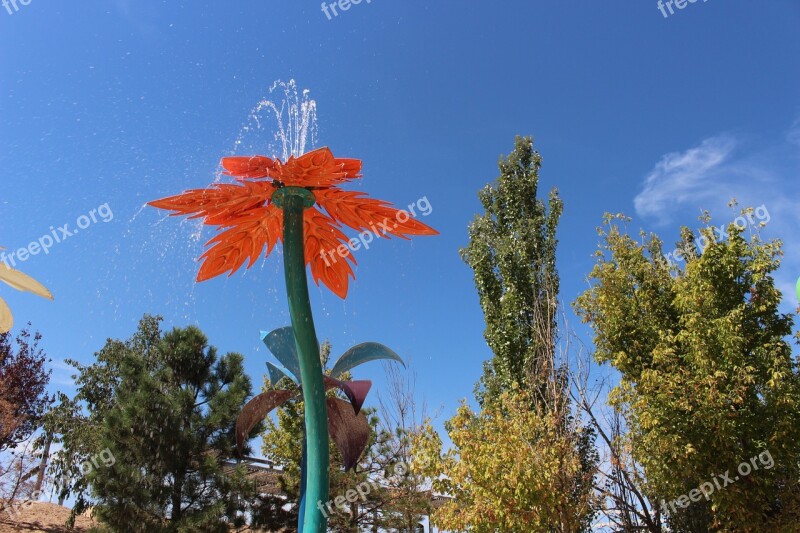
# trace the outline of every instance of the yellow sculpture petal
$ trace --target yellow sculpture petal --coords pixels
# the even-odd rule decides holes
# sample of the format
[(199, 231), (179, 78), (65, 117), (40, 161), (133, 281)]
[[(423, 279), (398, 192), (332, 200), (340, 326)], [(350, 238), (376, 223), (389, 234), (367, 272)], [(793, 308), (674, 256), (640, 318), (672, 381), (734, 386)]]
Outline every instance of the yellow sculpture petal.
[(0, 297), (0, 333), (7, 333), (12, 328), (13, 324), (13, 317), (10, 309), (3, 299)]
[(0, 264), (0, 281), (4, 282), (17, 290), (30, 292), (35, 294), (52, 300), (53, 296), (47, 288), (33, 278), (23, 273), (11, 268), (4, 264)]
[[(4, 263), (0, 263), (0, 280), (17, 290), (29, 292), (52, 300), (53, 296), (45, 286), (33, 278), (12, 268)], [(13, 315), (10, 309), (4, 300), (0, 297), (0, 333), (7, 333), (13, 326)], [(5, 249), (0, 246), (0, 250)]]

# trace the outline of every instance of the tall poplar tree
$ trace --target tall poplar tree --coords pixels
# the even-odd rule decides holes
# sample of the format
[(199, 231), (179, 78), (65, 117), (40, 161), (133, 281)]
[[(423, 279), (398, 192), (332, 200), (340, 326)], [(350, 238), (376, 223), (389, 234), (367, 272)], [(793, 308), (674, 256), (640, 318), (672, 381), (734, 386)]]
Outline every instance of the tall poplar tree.
[(557, 242), (556, 230), (564, 206), (556, 189), (551, 190), (547, 204), (538, 197), (539, 179), (542, 158), (534, 148), (532, 138), (517, 136), (513, 153), (499, 160), (500, 177), (478, 193), (485, 212), (476, 216), (469, 227), (469, 244), (461, 250), (462, 259), (472, 268), (481, 307), (485, 316), (486, 328), (484, 335), (494, 357), (484, 365), (484, 373), (476, 393), (481, 404), (496, 398), (501, 392), (509, 390), (514, 382), (524, 387), (543, 387), (542, 382), (552, 373), (556, 335), (556, 320), (559, 280), (555, 260)]

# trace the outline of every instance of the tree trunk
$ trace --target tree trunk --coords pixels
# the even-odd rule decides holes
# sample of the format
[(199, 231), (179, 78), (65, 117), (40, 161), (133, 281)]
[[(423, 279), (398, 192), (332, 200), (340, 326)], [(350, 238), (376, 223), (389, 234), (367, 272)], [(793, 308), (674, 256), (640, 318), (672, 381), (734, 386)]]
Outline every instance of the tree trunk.
[(184, 479), (183, 475), (176, 475), (171, 498), (172, 511), (171, 515), (172, 521), (176, 521), (182, 519), (182, 487), (184, 483)]
[(35, 493), (40, 494), (49, 457), (49, 451), (51, 446), (52, 440), (52, 436), (48, 435), (43, 452), (42, 453), (42, 457), (40, 462), (39, 469), (35, 486)]

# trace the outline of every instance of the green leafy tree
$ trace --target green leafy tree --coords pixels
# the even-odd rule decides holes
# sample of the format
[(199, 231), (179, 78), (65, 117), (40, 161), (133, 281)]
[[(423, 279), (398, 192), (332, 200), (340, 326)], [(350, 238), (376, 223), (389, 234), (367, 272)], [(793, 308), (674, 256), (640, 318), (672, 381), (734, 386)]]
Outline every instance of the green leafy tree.
[[(662, 254), (662, 241), (655, 235), (641, 234), (638, 242), (619, 226), (630, 219), (608, 215), (599, 231), (602, 241), (592, 273), (593, 286), (576, 300), (576, 309), (593, 328), (597, 362), (612, 364), (622, 377), (610, 396), (610, 403), (625, 416), (631, 453), (644, 470), (650, 500), (662, 501), (674, 531), (795, 531), (800, 520), (800, 375), (787, 338), (792, 333), (793, 317), (779, 311), (781, 296), (772, 274), (780, 265), (781, 241), (763, 242), (757, 233), (746, 240), (741, 229), (733, 223), (727, 227), (727, 239), (719, 240), (712, 226), (699, 230), (706, 247), (700, 252), (694, 232), (683, 227), (679, 246), (686, 261), (684, 269), (669, 264)], [(728, 473), (733, 482), (724, 481), (707, 499), (690, 492)], [(774, 466), (762, 466), (746, 475), (737, 474), (738, 465), (771, 456)]]
[(251, 392), (251, 384), (243, 369), (241, 354), (229, 353), (220, 357), (198, 328), (190, 327), (162, 333), (159, 326), (160, 318), (145, 315), (137, 332), (127, 341), (109, 340), (97, 356), (97, 361), (88, 367), (71, 362), (77, 369), (78, 395), (62, 403), (49, 421), (51, 433), (58, 436), (63, 447), (56, 455), (54, 466), (63, 494), (75, 493), (81, 508), (93, 501), (95, 515), (111, 531), (229, 531), (230, 525), (243, 525), (246, 517), (259, 509), (259, 502), (254, 488), (233, 462), (235, 419)]
[(115, 403), (115, 394), (120, 384), (122, 363), (128, 358), (138, 357), (148, 360), (157, 359), (156, 350), (161, 339), (160, 317), (145, 315), (139, 323), (136, 332), (127, 340), (108, 339), (105, 345), (95, 355), (95, 364), (83, 365), (75, 360), (67, 359), (66, 363), (77, 370), (73, 376), (77, 389), (75, 396), (70, 397), (62, 392), (57, 392), (57, 405), (43, 418), (45, 434), (36, 443), (40, 449), (45, 448), (48, 435), (59, 448), (51, 455), (49, 467), (60, 503), (69, 498), (75, 500), (69, 524), (74, 523), (75, 516), (84, 512), (90, 504), (91, 498), (87, 477), (84, 473), (83, 465), (91, 462), (91, 458), (98, 457), (103, 448), (100, 440), (104, 421)]
[(477, 396), (482, 404), (510, 389), (514, 381), (525, 387), (539, 386), (546, 390), (546, 381), (551, 374), (556, 336), (556, 319), (559, 282), (555, 258), (557, 242), (556, 230), (564, 206), (556, 189), (551, 190), (548, 203), (538, 198), (539, 176), (542, 158), (534, 149), (531, 137), (516, 137), (514, 152), (499, 161), (500, 177), (478, 193), (485, 214), (477, 215), (469, 227), (469, 243), (461, 252), (462, 259), (471, 267), (486, 323), (485, 338), (493, 354), (492, 359), (486, 363)]

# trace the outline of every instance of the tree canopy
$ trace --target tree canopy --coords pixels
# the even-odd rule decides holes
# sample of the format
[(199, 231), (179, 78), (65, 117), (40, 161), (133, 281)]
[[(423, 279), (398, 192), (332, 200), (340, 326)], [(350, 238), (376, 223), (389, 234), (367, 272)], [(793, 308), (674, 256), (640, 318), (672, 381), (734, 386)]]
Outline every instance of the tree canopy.
[(66, 398), (49, 416), (47, 428), (63, 445), (52, 464), (64, 495), (72, 492), (78, 499), (77, 513), (90, 502), (94, 503), (94, 514), (111, 530), (162, 531), (228, 531), (230, 525), (244, 524), (257, 510), (258, 500), (253, 488), (233, 460), (236, 416), (251, 393), (250, 379), (244, 374), (241, 354), (230, 353), (220, 356), (200, 330), (193, 326), (161, 332), (159, 317), (144, 316), (137, 331), (128, 341), (109, 340), (97, 355), (96, 363), (86, 366), (71, 362), (77, 371), (78, 392), (74, 398)]
[[(728, 240), (718, 240), (711, 227), (701, 228), (701, 236), (709, 242), (701, 254), (692, 231), (683, 227), (679, 248), (686, 260), (685, 269), (669, 264), (662, 254), (662, 241), (655, 235), (641, 234), (638, 242), (619, 226), (629, 221), (621, 216), (608, 216), (600, 230), (601, 244), (591, 278), (594, 283), (576, 302), (576, 310), (593, 327), (597, 362), (611, 364), (622, 376), (610, 396), (610, 403), (625, 415), (632, 454), (643, 467), (651, 499), (667, 503), (669, 522), (676, 531), (796, 531), (800, 507), (800, 375), (789, 342), (794, 319), (779, 310), (782, 296), (772, 275), (780, 263), (781, 241), (763, 242), (757, 232), (747, 239), (737, 224), (727, 227)], [(729, 471), (736, 480), (697, 502), (691, 491)], [(774, 467), (751, 468), (749, 474), (736, 473), (737, 467), (765, 454), (774, 458)], [(667, 502), (681, 501), (674, 509)]]
[(533, 146), (533, 138), (517, 136), (513, 152), (498, 162), (500, 175), (493, 184), (489, 184), (478, 193), (485, 212), (476, 216), (469, 226), (469, 242), (460, 255), (473, 271), (475, 283), (486, 324), (484, 336), (493, 354), (491, 360), (486, 363), (478, 392), (478, 401), (490, 400), (505, 390), (509, 390), (513, 382), (526, 385), (547, 379), (550, 372), (555, 342), (557, 300), (560, 284), (555, 262), (557, 242), (556, 230), (564, 207), (556, 189), (551, 190), (547, 204), (538, 197), (539, 179), (542, 158)]

